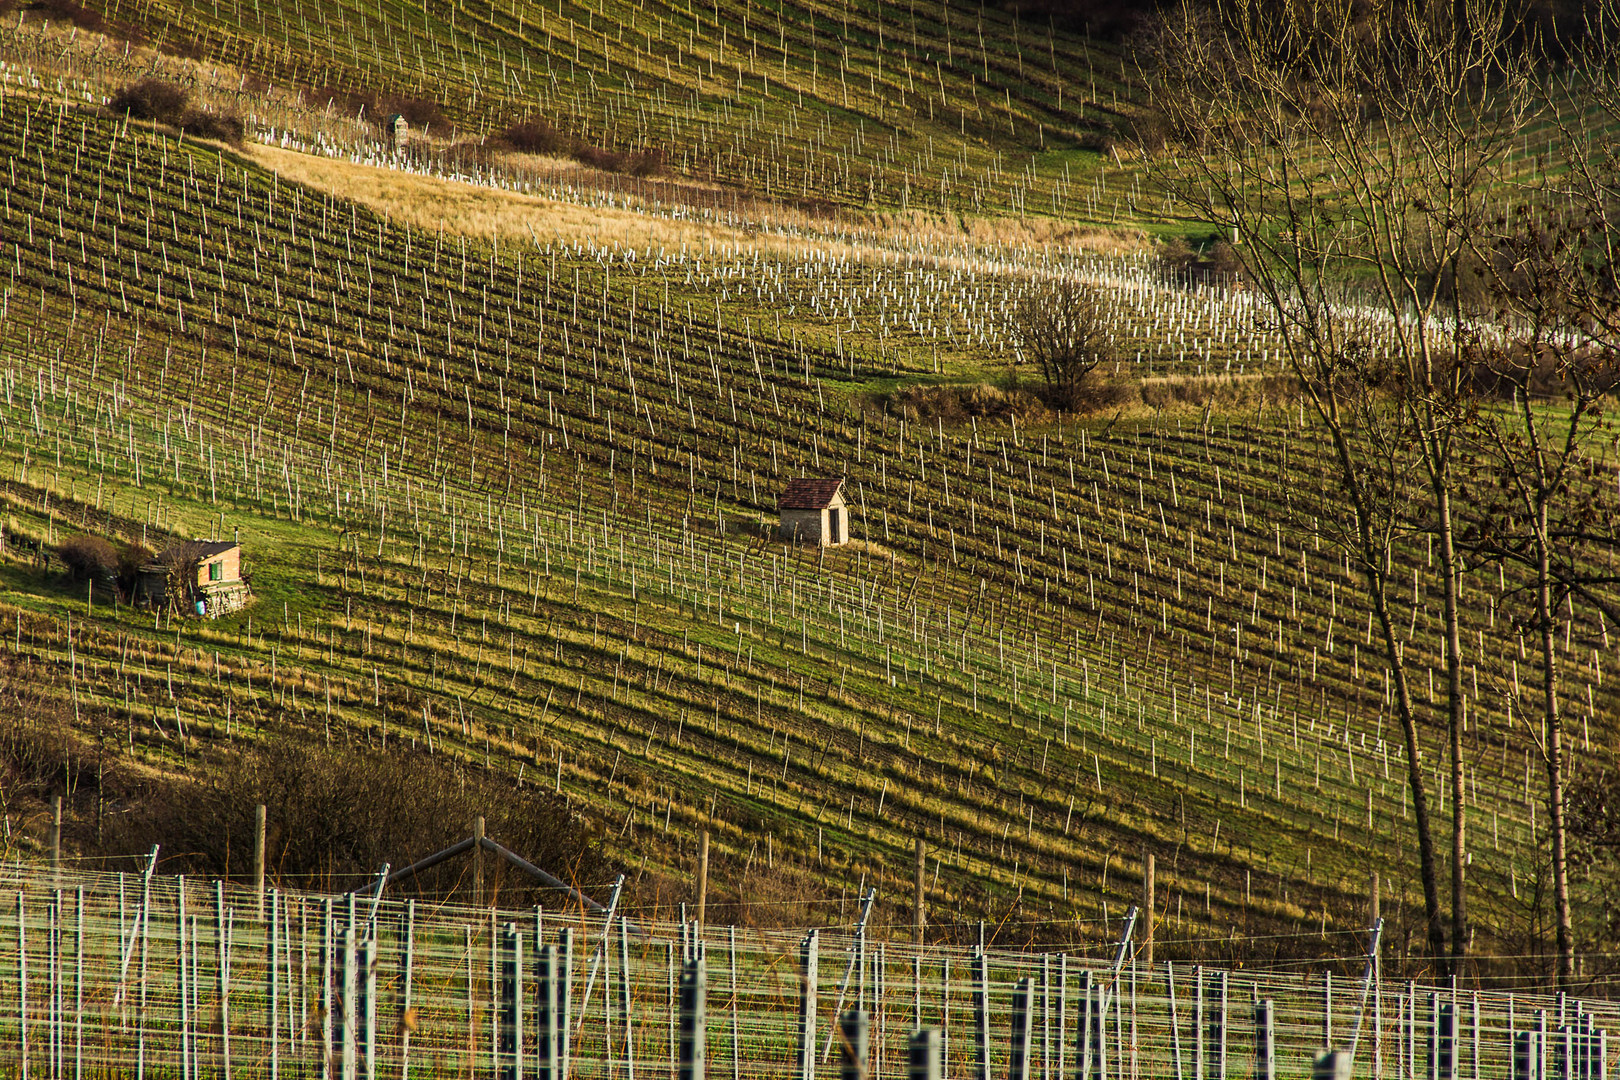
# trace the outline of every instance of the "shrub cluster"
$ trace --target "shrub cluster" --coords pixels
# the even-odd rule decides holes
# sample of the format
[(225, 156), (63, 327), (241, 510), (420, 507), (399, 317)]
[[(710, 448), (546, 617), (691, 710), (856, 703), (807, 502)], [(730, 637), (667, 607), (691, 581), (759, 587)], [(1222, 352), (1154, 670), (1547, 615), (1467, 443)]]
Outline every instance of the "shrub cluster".
[(119, 547), (103, 537), (85, 534), (68, 539), (58, 546), (57, 553), (67, 571), (75, 581), (92, 581), (118, 590), (119, 594), (127, 598), (132, 595), (140, 567), (152, 561), (153, 553), (138, 543)]
[(487, 140), (489, 147), (526, 153), (569, 157), (585, 165), (604, 171), (643, 177), (659, 174), (664, 168), (664, 156), (661, 150), (619, 151), (598, 147), (568, 135), (543, 118), (534, 117), (511, 124)]
[[(564, 799), (531, 785), (523, 788), (440, 755), (398, 746), (317, 745), (282, 736), (242, 753), (223, 756), (185, 778), (158, 778), (130, 794), (130, 809), (108, 827), (104, 846), (109, 852), (138, 853), (157, 843), (176, 855), (165, 868), (219, 877), (245, 878), (251, 873), (257, 803), (267, 806), (267, 865), (275, 881), (307, 888), (353, 888), (387, 862), (397, 869), (469, 836), (476, 816), (485, 816), (487, 835), (564, 880), (597, 886), (613, 878), (590, 823), (572, 812)], [(497, 859), (485, 857), (487, 888), (502, 893), (505, 904), (560, 903), (558, 896)], [(466, 860), (454, 860), (419, 876), (405, 890), (443, 896), (469, 892), (472, 877)]]
[(114, 113), (180, 128), (197, 137), (217, 140), (232, 145), (240, 145), (245, 135), (245, 125), (239, 116), (214, 114), (190, 107), (190, 95), (186, 89), (161, 79), (146, 78), (125, 87), (110, 99), (109, 107)]

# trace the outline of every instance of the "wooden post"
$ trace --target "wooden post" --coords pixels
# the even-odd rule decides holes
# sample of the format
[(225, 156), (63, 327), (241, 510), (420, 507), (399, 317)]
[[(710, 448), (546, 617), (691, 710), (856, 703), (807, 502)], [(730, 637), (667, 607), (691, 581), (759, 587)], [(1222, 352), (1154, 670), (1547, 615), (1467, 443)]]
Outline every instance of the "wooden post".
[(1369, 927), (1376, 927), (1381, 915), (1380, 877), (1378, 871), (1374, 870), (1370, 876), (1369, 905)]
[(1154, 960), (1155, 886), (1155, 856), (1150, 852), (1144, 854), (1143, 887), (1143, 897), (1141, 917), (1142, 951), (1143, 961), (1150, 974)]
[(254, 861), (255, 887), (258, 917), (262, 920), (264, 916), (267, 808), (262, 802), (255, 807), (255, 854)]
[(50, 855), (53, 880), (59, 878), (61, 851), (61, 840), (63, 813), (63, 798), (60, 794), (52, 796), (52, 824), (50, 836)]
[(710, 834), (708, 830), (703, 830), (700, 835), (697, 902), (697, 922), (700, 927), (706, 925), (706, 904), (708, 885)]
[(474, 905), (480, 907), (484, 905), (485, 869), (482, 842), (485, 837), (485, 818), (481, 815), (474, 819), (474, 845), (473, 849), (474, 865), (473, 899)]
[(925, 842), (919, 837), (915, 844), (914, 886), (915, 893), (914, 926), (915, 941), (919, 945), (923, 943), (926, 924), (925, 891)]

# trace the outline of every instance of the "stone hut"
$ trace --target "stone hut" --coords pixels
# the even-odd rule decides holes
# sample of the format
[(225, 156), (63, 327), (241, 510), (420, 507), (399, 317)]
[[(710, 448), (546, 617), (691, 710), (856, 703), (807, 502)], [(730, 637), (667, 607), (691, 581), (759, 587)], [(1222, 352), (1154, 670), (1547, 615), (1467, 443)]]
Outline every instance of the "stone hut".
[(138, 602), (153, 606), (174, 606), (178, 611), (212, 617), (238, 610), (246, 605), (250, 597), (249, 581), (241, 573), (241, 550), (238, 542), (193, 540), (168, 547), (140, 569), (135, 590)]
[(384, 126), (391, 147), (396, 150), (404, 148), (407, 142), (409, 125), (403, 115), (395, 113), (389, 116)]
[(850, 540), (849, 509), (843, 493), (844, 480), (840, 478), (798, 478), (790, 481), (779, 497), (780, 528), (783, 539), (829, 546), (845, 544)]

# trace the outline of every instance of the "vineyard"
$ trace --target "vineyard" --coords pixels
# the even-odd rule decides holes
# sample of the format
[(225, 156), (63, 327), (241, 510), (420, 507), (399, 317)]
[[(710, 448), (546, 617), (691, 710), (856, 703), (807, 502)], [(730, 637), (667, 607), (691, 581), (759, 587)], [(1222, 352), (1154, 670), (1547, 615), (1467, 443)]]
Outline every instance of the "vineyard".
[(1350, 979), (1324, 971), (1227, 970), (1152, 961), (1122, 927), (1119, 943), (1095, 954), (930, 946), (881, 939), (864, 924), (805, 933), (654, 921), (623, 907), (601, 914), (542, 904), (529, 909), (478, 909), (380, 897), (252, 890), (216, 882), (140, 874), (29, 873), (10, 865), (4, 876), (10, 902), (0, 916), (0, 1026), (17, 1073), (60, 1076), (110, 1068), (180, 1075), (282, 1076), (541, 1075), (818, 1076), (853, 1064), (874, 1077), (907, 1075), (907, 1042), (930, 1028), (937, 1076), (1087, 1077), (1297, 1075), (1326, 1047), (1344, 1048), (1373, 1076), (1604, 1076), (1613, 1002), (1388, 981), (1364, 962)]
[[(1066, 274), (1109, 285), (1123, 380), (1249, 379), (1278, 369), (1274, 344), (1240, 295), (1167, 284), (1147, 263), (967, 243), (731, 230), (675, 246), (481, 241), (413, 228), (193, 142), (14, 92), (3, 99), (7, 273), (0, 327), (4, 388), (6, 650), (43, 669), (91, 744), (158, 772), (194, 769), (212, 753), (271, 739), (333, 741), (435, 756), (572, 796), (624, 866), (685, 879), (702, 829), (740, 880), (757, 867), (800, 873), (825, 913), (862, 884), (896, 897), (914, 840), (928, 844), (928, 895), (940, 939), (967, 936), (979, 912), (1035, 938), (1105, 939), (1140, 887), (1144, 851), (1158, 851), (1164, 956), (1213, 959), (1274, 935), (1279, 952), (1332, 951), (1335, 934), (1362, 928), (1369, 871), (1382, 872), (1396, 942), (1419, 916), (1402, 753), (1365, 601), (1328, 526), (1335, 514), (1328, 448), (1295, 404), (950, 424), (893, 416), (873, 403), (882, 390), (1000, 368), (1015, 348), (1005, 315), (1033, 280)], [(1477, 824), (1470, 856), (1485, 956), (1527, 940), (1540, 873), (1534, 766), (1506, 702), (1535, 666), (1514, 635), (1507, 579), (1477, 582), (1464, 625), (1481, 658), (1469, 703), (1467, 790), (1449, 791), (1437, 730), (1427, 760), (1441, 809), (1463, 798)], [(212, 622), (153, 617), (19, 557), (21, 539), (53, 545), (86, 530), (156, 549), (170, 538), (241, 536), (258, 603)], [(811, 551), (766, 538), (780, 485), (803, 473), (848, 477), (855, 545)], [(1601, 672), (1608, 628), (1573, 618), (1562, 630), (1579, 684), (1578, 745), (1607, 746), (1615, 709)], [(1409, 647), (1433, 673), (1431, 562), (1422, 547), (1404, 552)]]
[[(371, 2), (206, 5), (109, 1), (94, 5), (107, 21), (169, 53), (199, 60), (184, 76), (263, 127), (351, 147), (380, 140), (372, 124), (391, 108), (405, 109), (427, 143), (441, 148), (482, 139), (510, 122), (539, 117), (592, 146), (656, 154), (673, 173), (800, 205), (878, 207), (956, 214), (1078, 214), (1092, 221), (1131, 222), (1143, 197), (1139, 179), (1103, 150), (1140, 110), (1142, 97), (1128, 50), (1001, 11), (951, 2), (920, 4), (714, 3), (711, 7), (606, 3), (430, 5), (420, 10)], [(17, 25), (11, 51), (68, 79), (98, 83), (105, 97), (107, 73), (127, 65), (128, 49), (30, 33)], [(251, 73), (254, 90), (234, 75)]]

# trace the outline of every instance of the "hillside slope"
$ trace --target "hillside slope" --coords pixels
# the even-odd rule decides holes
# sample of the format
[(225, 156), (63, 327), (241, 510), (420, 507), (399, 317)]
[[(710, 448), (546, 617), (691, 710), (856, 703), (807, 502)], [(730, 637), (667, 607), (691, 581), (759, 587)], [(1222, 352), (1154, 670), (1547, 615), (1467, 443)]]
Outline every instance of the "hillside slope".
[[(934, 377), (930, 340), (949, 331), (997, 349), (994, 309), (1032, 270), (961, 267), (927, 253), (831, 257), (823, 244), (628, 249), (537, 239), (522, 249), (413, 230), (269, 175), (235, 156), (38, 101), (8, 97), (0, 137), (16, 178), (4, 205), (13, 258), (0, 333), (6, 395), (0, 425), (9, 533), (56, 541), (84, 527), (136, 539), (242, 532), (260, 600), (244, 614), (200, 624), (111, 607), (18, 560), (3, 564), (8, 645), (52, 662), (90, 736), (158, 769), (193, 769), (243, 739), (352, 739), (437, 755), (570, 791), (601, 824), (623, 865), (684, 876), (705, 827), (737, 876), (762, 861), (833, 901), (863, 881), (898, 899), (915, 837), (930, 845), (929, 891), (942, 924), (983, 914), (1052, 940), (1109, 938), (1107, 916), (1135, 898), (1142, 851), (1158, 852), (1170, 955), (1212, 955), (1235, 934), (1277, 935), (1278, 949), (1354, 953), (1363, 910), (1366, 873), (1381, 870), (1403, 923), (1417, 903), (1400, 760), (1381, 670), (1363, 655), (1368, 615), (1320, 524), (1334, 509), (1323, 447), (1294, 409), (1007, 426), (910, 423), (861, 407), (853, 389)], [(1529, 763), (1490, 692), (1488, 676), (1472, 711), (1471, 806), (1487, 837), (1473, 853), (1483, 932), (1500, 943), (1523, 931), (1517, 889), (1537, 872)], [(1158, 371), (1258, 358), (1227, 332), (1223, 299), (1161, 291), (1121, 269), (1119, 296)], [(785, 478), (806, 473), (848, 477), (859, 544), (829, 553), (776, 544), (757, 535)], [(1588, 739), (1608, 738), (1597, 627), (1574, 626), (1596, 703)], [(1513, 639), (1493, 606), (1470, 614), (1467, 633), (1506, 653)], [(1414, 626), (1430, 596), (1422, 552), (1413, 553)]]

